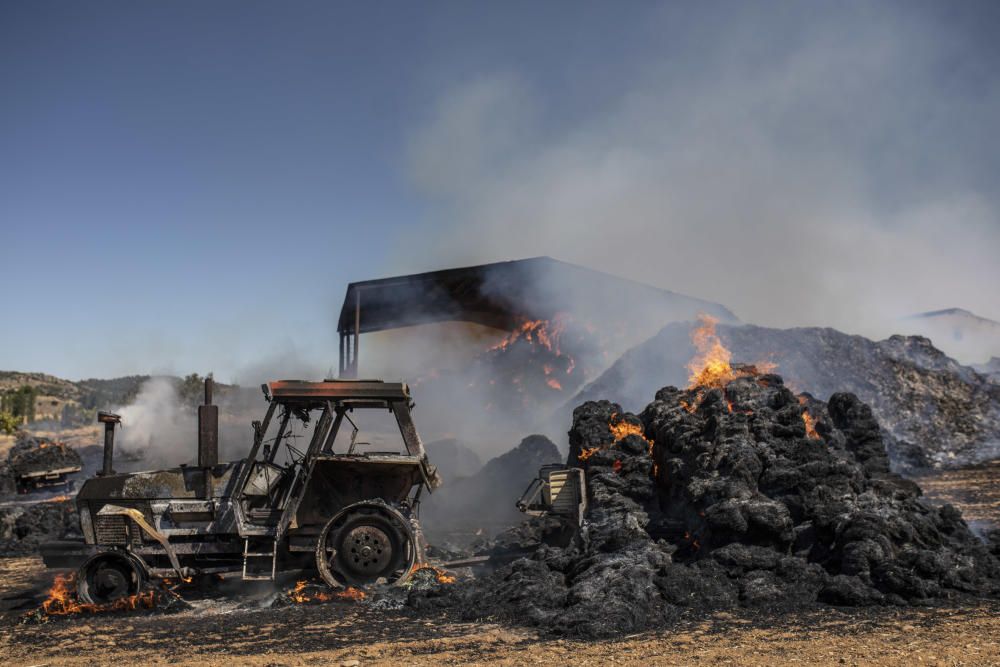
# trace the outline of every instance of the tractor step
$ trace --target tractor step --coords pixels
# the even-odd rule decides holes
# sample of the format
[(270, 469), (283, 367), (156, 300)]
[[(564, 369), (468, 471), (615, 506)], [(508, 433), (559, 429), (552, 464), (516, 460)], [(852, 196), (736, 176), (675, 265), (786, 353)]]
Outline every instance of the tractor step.
[[(276, 573), (277, 551), (277, 541), (272, 537), (246, 537), (244, 543), (242, 580), (274, 580)], [(261, 550), (270, 547), (269, 551)]]

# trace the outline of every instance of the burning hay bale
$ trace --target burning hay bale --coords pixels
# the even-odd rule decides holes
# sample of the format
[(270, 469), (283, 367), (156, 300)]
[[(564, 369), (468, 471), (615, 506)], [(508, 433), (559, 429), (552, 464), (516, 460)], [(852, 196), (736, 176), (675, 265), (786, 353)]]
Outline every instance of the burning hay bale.
[(540, 546), (529, 558), (517, 560), (471, 586), (453, 591), (453, 600), (469, 617), (500, 616), (561, 632), (589, 636), (616, 635), (664, 623), (686, 612), (741, 607), (780, 611), (826, 603), (837, 605), (922, 605), (982, 596), (1000, 597), (1000, 564), (951, 506), (936, 507), (923, 500), (919, 487), (890, 472), (879, 426), (869, 407), (850, 394), (835, 394), (828, 403), (793, 394), (778, 376), (730, 368), (699, 378), (702, 384), (686, 389), (663, 387), (640, 415), (629, 414), (610, 401), (588, 401), (574, 410), (569, 462), (586, 470), (590, 507), (585, 523), (569, 547)]
[[(788, 386), (824, 398), (841, 391), (850, 391), (871, 407), (882, 428), (884, 441), (895, 470), (904, 472), (931, 467), (949, 468), (976, 463), (997, 457), (997, 434), (1000, 430), (1000, 385), (947, 357), (925, 338), (896, 336), (878, 342), (826, 328), (775, 329), (748, 325), (738, 326), (722, 323), (709, 327), (713, 335), (737, 359), (771, 362)], [(689, 382), (692, 355), (702, 353), (697, 337), (707, 330), (704, 321), (693, 329), (690, 323), (671, 323), (647, 341), (631, 349), (568, 403), (564, 413), (567, 420), (573, 406), (610, 395), (629, 409), (639, 411), (660, 386)], [(762, 363), (757, 370), (768, 372)]]

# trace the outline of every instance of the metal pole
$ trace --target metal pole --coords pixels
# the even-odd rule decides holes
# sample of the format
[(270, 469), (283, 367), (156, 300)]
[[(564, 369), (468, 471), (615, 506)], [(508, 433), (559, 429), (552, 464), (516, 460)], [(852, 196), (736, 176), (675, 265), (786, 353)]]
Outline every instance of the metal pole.
[(114, 475), (113, 464), (114, 427), (122, 421), (119, 415), (102, 411), (98, 413), (98, 421), (104, 424), (105, 430), (105, 438), (103, 462), (103, 466), (99, 475)]
[(355, 288), (356, 299), (355, 308), (354, 344), (353, 377), (358, 378), (358, 365), (360, 328), (361, 308), (361, 293), (359, 288)]
[(104, 425), (105, 429), (102, 475), (112, 475), (116, 472), (113, 469), (113, 457), (114, 433), (115, 423), (106, 421)]
[(345, 368), (345, 336), (343, 332), (340, 332), (339, 337), (339, 354), (338, 377), (343, 377)]

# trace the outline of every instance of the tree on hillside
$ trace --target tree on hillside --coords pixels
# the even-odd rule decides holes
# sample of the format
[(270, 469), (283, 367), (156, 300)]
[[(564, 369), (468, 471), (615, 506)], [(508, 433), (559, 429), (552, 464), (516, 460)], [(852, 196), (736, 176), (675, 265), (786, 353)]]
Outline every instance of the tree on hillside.
[(20, 423), (32, 422), (35, 418), (35, 410), (37, 394), (37, 390), (32, 386), (24, 385), (15, 390), (11, 390), (3, 393), (0, 397), (0, 412), (7, 413), (16, 418), (20, 418)]
[(205, 378), (196, 373), (193, 373), (184, 377), (180, 382), (178, 389), (178, 394), (182, 402), (189, 405), (199, 405), (203, 402), (204, 396), (204, 386), (205, 380), (213, 378), (213, 374), (209, 373)]
[(4, 411), (0, 413), (0, 431), (7, 435), (13, 435), (17, 430), (22, 421), (21, 419), (8, 412)]

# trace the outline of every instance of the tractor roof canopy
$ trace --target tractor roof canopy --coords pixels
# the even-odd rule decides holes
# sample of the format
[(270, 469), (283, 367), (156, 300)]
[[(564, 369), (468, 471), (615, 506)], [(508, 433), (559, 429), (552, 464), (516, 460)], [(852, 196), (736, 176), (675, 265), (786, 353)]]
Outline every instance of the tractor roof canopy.
[(377, 407), (390, 408), (395, 404), (409, 405), (411, 398), (408, 386), (401, 382), (389, 382), (368, 379), (370, 380), (326, 380), (319, 382), (292, 380), (274, 381), (266, 384), (269, 397), (274, 402), (310, 409), (321, 408), (327, 401), (346, 408), (367, 407)]

